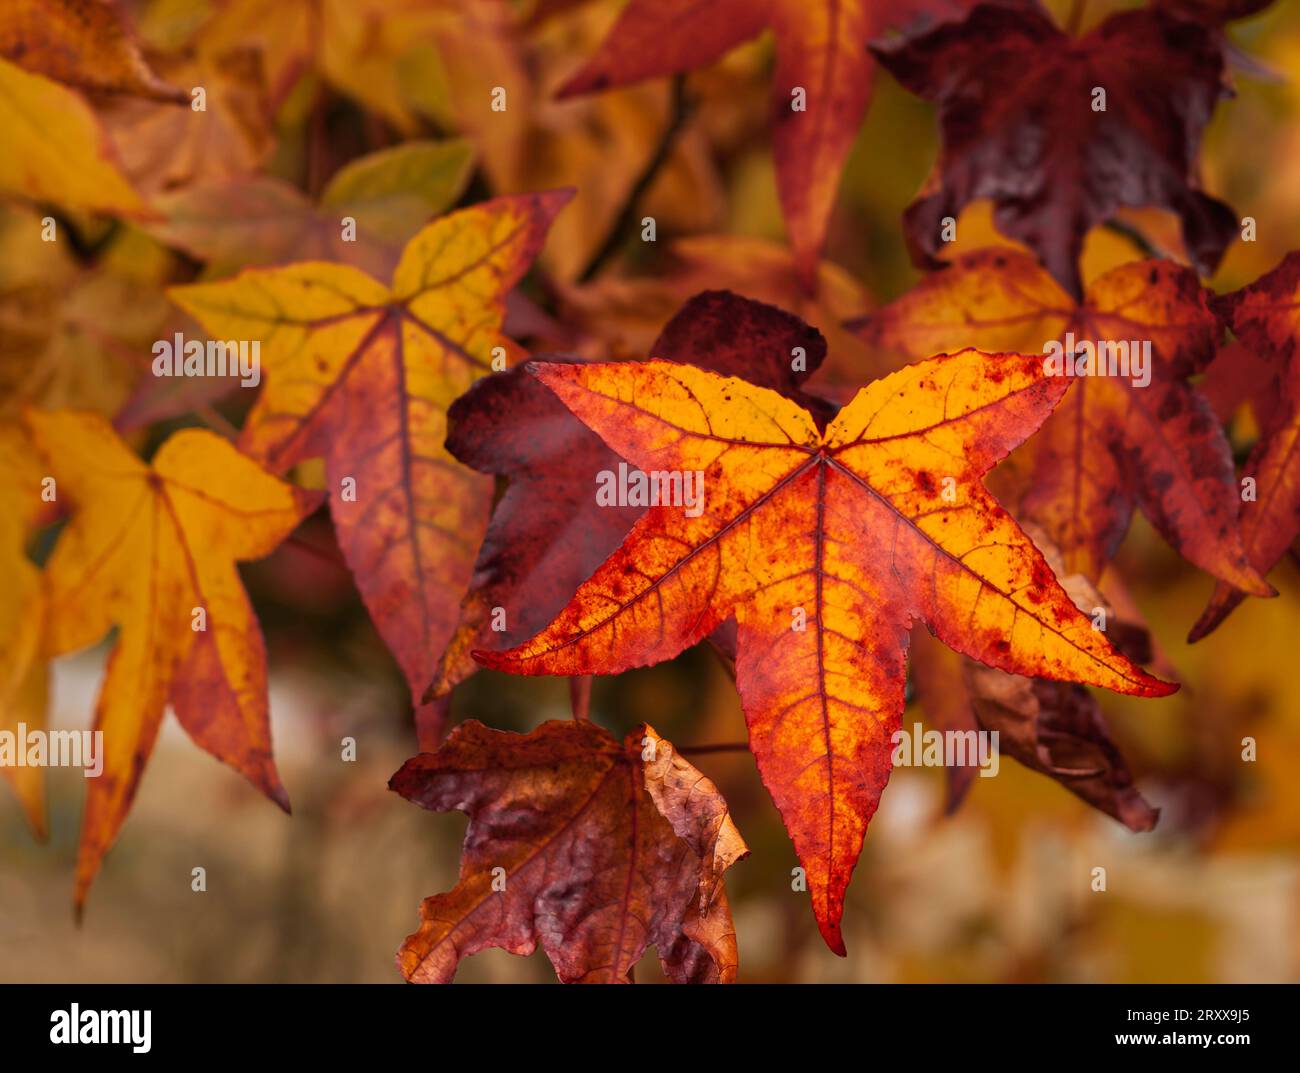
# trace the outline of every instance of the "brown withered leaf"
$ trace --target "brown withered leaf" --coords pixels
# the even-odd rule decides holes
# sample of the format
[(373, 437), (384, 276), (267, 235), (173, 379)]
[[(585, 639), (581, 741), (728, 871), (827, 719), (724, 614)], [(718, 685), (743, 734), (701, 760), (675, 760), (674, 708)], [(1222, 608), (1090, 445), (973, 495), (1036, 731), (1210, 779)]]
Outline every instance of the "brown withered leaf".
[[(938, 104), (944, 146), (933, 184), (907, 210), (904, 218), (909, 246), (917, 264), (935, 268), (944, 243), (943, 222), (976, 198), (992, 198), (998, 229), (1034, 249), (1053, 276), (1077, 299), (1083, 293), (1078, 263), (1086, 233), (1125, 206), (1158, 205), (1179, 215), (1190, 256), (1203, 274), (1211, 274), (1238, 228), (1231, 207), (1201, 192), (1194, 168), (1202, 133), (1225, 89), (1222, 39), (1216, 30), (1159, 10), (1121, 11), (1078, 39), (1067, 36), (1041, 8), (982, 4), (964, 20), (876, 44), (872, 52), (907, 89)], [(1098, 87), (1106, 92), (1104, 109), (1093, 106)]]
[(984, 730), (999, 732), (999, 748), (1026, 766), (1052, 778), (1079, 797), (1138, 833), (1154, 828), (1160, 812), (1149, 804), (1133, 784), (1132, 777), (1110, 734), (1095, 697), (1086, 688), (1073, 684), (1023, 678), (969, 662), (965, 669), (976, 720)]
[(735, 941), (722, 879), (726, 868), (749, 853), (716, 787), (647, 724), (633, 729), (621, 743), (595, 723), (550, 721), (525, 735), (492, 730), (473, 720), (456, 728), (439, 751), (413, 757), (393, 776), (389, 789), (432, 811), (461, 810), (469, 816), (458, 885), (451, 891), (423, 901), (421, 929), (408, 937), (397, 954), (402, 975), (411, 982), (450, 982), (462, 958), (491, 946), (526, 956), (540, 944), (564, 982), (631, 982), (633, 969), (649, 945), (655, 945), (667, 976), (678, 982), (731, 982), (736, 974)]

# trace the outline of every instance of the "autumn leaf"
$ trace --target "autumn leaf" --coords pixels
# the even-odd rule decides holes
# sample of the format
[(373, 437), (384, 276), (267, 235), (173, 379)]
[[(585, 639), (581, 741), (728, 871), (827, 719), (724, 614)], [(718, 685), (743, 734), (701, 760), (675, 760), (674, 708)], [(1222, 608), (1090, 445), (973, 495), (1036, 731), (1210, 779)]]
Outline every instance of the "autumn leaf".
[(94, 265), (83, 264), (69, 252), (72, 244), (60, 229), (57, 241), (44, 241), (41, 217), (27, 211), (0, 212), (0, 414), (15, 420), (25, 403), (48, 409), (91, 409), (107, 416), (115, 415), (148, 365), (149, 345), (158, 337), (172, 312), (163, 293), (163, 283), (174, 268), (173, 258), (140, 232), (129, 228), (100, 250)]
[(414, 697), (419, 698), (435, 675), (438, 659), (456, 624), (458, 600), (467, 586), (491, 505), (492, 481), (458, 464), (444, 447), (447, 407), (481, 375), (512, 363), (520, 351), (501, 331), (506, 295), (527, 270), (544, 241), (549, 223), (571, 195), (563, 191), (497, 199), (439, 218), (408, 242), (388, 287), (350, 266), (317, 262), (246, 271), (231, 281), (175, 288), (171, 294), (215, 338), (260, 341), (265, 385), (239, 437), (241, 448), (276, 473), (306, 458), (324, 457), (332, 514), (341, 549), (380, 633), (400, 663)]
[[(1151, 831), (1159, 815), (1135, 788), (1128, 767), (1113, 740), (1098, 701), (1087, 689), (1074, 683), (1025, 678), (982, 665), (943, 646), (926, 631), (916, 627), (911, 634), (911, 676), (921, 708), (934, 728), (966, 735), (974, 731), (997, 733), (997, 751), (1052, 779), (1089, 804), (1136, 831)], [(1150, 663), (1153, 654), (1149, 636), (1143, 628), (1123, 621), (1101, 593), (1082, 575), (1065, 573), (1064, 560), (1045, 534), (1031, 524), (1025, 527), (1077, 609), (1101, 623), (1114, 647), (1136, 663)], [(970, 764), (946, 767), (949, 812), (958, 806), (980, 772)]]
[(691, 367), (656, 361), (640, 364), (530, 365), (538, 377), (616, 452), (642, 471), (703, 480), (699, 512), (678, 505), (652, 507), (551, 624), (529, 642), (508, 651), (475, 653), (486, 666), (527, 674), (611, 674), (669, 659), (734, 615), (738, 625), (736, 677), (759, 770), (790, 832), (806, 874), (819, 927), (831, 950), (844, 953), (839, 924), (845, 889), (890, 770), (890, 738), (902, 715), (908, 629), (919, 619), (950, 647), (1007, 671), (1084, 682), (1142, 696), (1162, 696), (1175, 688), (1152, 678), (1118, 654), (1075, 608), (1032, 543), (984, 488), (979, 478), (1044, 420), (1066, 391), (1066, 380), (1045, 376), (1041, 359), (967, 351), (918, 363), (863, 388), (823, 431), (808, 411), (768, 389)]
[(412, 70), (411, 56), (425, 60), (418, 50), (469, 23), (482, 32), (509, 17), (509, 7), (498, 0), (477, 0), (471, 5), (459, 0), (355, 0), (321, 3), (317, 0), (281, 0), (269, 6), (262, 0), (224, 0), (199, 35), (199, 45), (208, 56), (218, 56), (232, 49), (251, 48), (260, 53), (273, 105), (279, 108), (304, 76), (314, 74), (407, 134), (415, 132), (418, 97), (410, 83), (422, 84), (424, 73)]
[(7, 0), (0, 10), (0, 56), (55, 80), (90, 91), (132, 95), (165, 101), (186, 100), (185, 93), (158, 77), (145, 60), (132, 31), (116, 4), (99, 0)]
[(869, 349), (843, 324), (861, 318), (874, 304), (868, 291), (845, 270), (825, 260), (817, 266), (815, 294), (802, 291), (793, 253), (783, 244), (748, 236), (721, 234), (686, 236), (671, 243), (663, 272), (655, 276), (624, 277), (608, 274), (586, 284), (559, 289), (565, 322), (576, 330), (577, 340), (555, 349), (573, 350), (592, 360), (640, 359), (649, 352), (663, 325), (691, 297), (703, 291), (724, 289), (789, 311), (820, 332), (827, 342), (827, 355), (820, 375), (823, 380), (854, 385), (894, 369), (873, 364)]
[(421, 928), (404, 941), (397, 960), (404, 977), (412, 982), (450, 982), (462, 958), (491, 946), (530, 955), (540, 943), (563, 982), (631, 982), (633, 968), (650, 944), (656, 947), (667, 975), (677, 982), (730, 982), (736, 977), (736, 950), (722, 874), (748, 852), (716, 787), (647, 724), (633, 729), (621, 743), (601, 727), (585, 722), (548, 722), (526, 735), (494, 731), (472, 720), (457, 727), (437, 753), (414, 756), (393, 776), (389, 788), (415, 803), (436, 811), (462, 810), (469, 816), (458, 884), (452, 891), (423, 901)]
[[(17, 733), (20, 723), (33, 732), (45, 729), (48, 675), (41, 652), (45, 602), (40, 570), (26, 557), (26, 544), (44, 505), (38, 493), (43, 476), (28, 436), (20, 425), (0, 422), (0, 573), (5, 579), (6, 599), (0, 602), (0, 732)], [(0, 768), (18, 798), (31, 829), (39, 838), (45, 835), (44, 773), (40, 768), (3, 764)]]
[(53, 656), (97, 643), (115, 625), (118, 632), (96, 709), (94, 728), (103, 732), (103, 773), (88, 782), (74, 897), (79, 908), (131, 805), (169, 702), (194, 743), (243, 774), (283, 809), (289, 806), (271, 755), (264, 642), (234, 563), (267, 556), (315, 506), (319, 497), (279, 482), (215, 433), (184, 429), (167, 440), (147, 467), (126, 447), (103, 418), (89, 413), (28, 411), (25, 421), (55, 480), (58, 502), (70, 505), (72, 513), (44, 570), (47, 592), (46, 649)]
[(0, 155), (0, 192), (35, 201), (46, 201), (70, 208), (116, 214), (136, 218), (147, 218), (151, 212), (120, 171), (116, 155), (93, 110), (73, 91), (0, 58), (0, 128), (6, 132), (6, 151)]
[[(405, 242), (431, 218), (445, 212), (457, 201), (469, 179), (473, 158), (472, 148), (461, 140), (440, 142), (414, 141), (351, 161), (330, 180), (316, 205), (293, 185), (269, 176), (255, 176), (223, 183), (201, 185), (157, 197), (154, 204), (168, 219), (148, 229), (153, 236), (207, 263), (213, 276), (253, 265), (277, 264), (298, 260), (332, 260), (350, 264), (372, 275), (392, 275)], [(344, 221), (352, 219), (352, 233), (345, 233)]]
[(938, 104), (943, 146), (933, 186), (907, 208), (903, 222), (916, 264), (936, 268), (947, 221), (975, 198), (993, 199), (998, 229), (1032, 248), (1055, 279), (1076, 299), (1083, 293), (1078, 264), (1086, 233), (1125, 206), (1157, 206), (1178, 214), (1187, 248), (1201, 274), (1211, 275), (1239, 224), (1231, 208), (1199, 190), (1195, 166), (1202, 133), (1225, 89), (1221, 38), (1216, 31), (1159, 10), (1121, 11), (1078, 39), (1064, 34), (1040, 8), (984, 5), (975, 8), (967, 19), (873, 45), (878, 60), (909, 90)]
[[(1237, 338), (1272, 369), (1266, 385), (1258, 394), (1257, 412), (1263, 419), (1262, 433), (1245, 464), (1245, 474), (1253, 483), (1250, 499), (1243, 493), (1240, 500), (1240, 528), (1248, 561), (1261, 573), (1269, 572), (1300, 533), (1300, 346), (1300, 253), (1292, 253), (1270, 272), (1248, 286), (1218, 300), (1216, 304)], [(1219, 581), (1207, 607), (1191, 630), (1189, 641), (1198, 640), (1210, 633), (1250, 592)]]
[[(1033, 457), (1032, 475), (1021, 505), (1023, 513), (1041, 523), (1064, 557), (1066, 570), (1097, 580), (1127, 531), (1135, 505), (1183, 557), (1217, 577), (1264, 596), (1273, 592), (1249, 563), (1234, 521), (1238, 498), (1229, 445), (1207, 401), (1188, 381), (1211, 361), (1222, 329), (1192, 271), (1162, 260), (1124, 264), (1093, 281), (1078, 304), (1029, 256), (1012, 250), (978, 250), (922, 280), (917, 287), (857, 325), (870, 346), (900, 360), (965, 346), (1043, 354), (1052, 341), (1083, 343), (1122, 341), (1130, 353), (1129, 375), (1075, 376), (1063, 403), (1029, 447)], [(1135, 364), (1147, 340), (1152, 350), (1143, 375)]]
[[(1079, 685), (1017, 676), (975, 663), (946, 650), (935, 654), (946, 672), (934, 685), (953, 692), (960, 718), (956, 722), (939, 724), (944, 731), (996, 733), (998, 752), (1057, 782), (1083, 800), (1138, 833), (1153, 830), (1160, 811), (1150, 805), (1134, 785), (1132, 776), (1111, 734), (1095, 697)], [(948, 768), (952, 796), (957, 801), (969, 788), (979, 771), (975, 767)], [(918, 646), (916, 659), (922, 659), (921, 652), (941, 648), (928, 636)]]
[(276, 143), (267, 89), (256, 52), (236, 49), (214, 56), (185, 56), (163, 60), (163, 68), (174, 82), (204, 91), (201, 103), (196, 97), (186, 106), (121, 96), (101, 103), (97, 110), (132, 186), (152, 199), (160, 195), (189, 189), (197, 185), (216, 184), (250, 175), (268, 162)]
[[(539, 632), (563, 607), (574, 590), (617, 548), (646, 505), (598, 505), (596, 493), (601, 473), (618, 473), (621, 459), (522, 366), (478, 382), (450, 410), (447, 449), (469, 467), (509, 479), (508, 489), (495, 508), (460, 615), (460, 620), (429, 693), (443, 696), (475, 670), (472, 648), (510, 648)], [(826, 358), (826, 341), (791, 313), (726, 292), (705, 292), (690, 300), (666, 326), (651, 348), (652, 355), (747, 379), (825, 414), (828, 405), (804, 393), (801, 386)]]
[(732, 48), (770, 28), (777, 44), (771, 99), (771, 126), (779, 196), (804, 286), (811, 287), (844, 164), (868, 106), (875, 63), (865, 44), (891, 30), (957, 15), (969, 7), (969, 0), (693, 0), (631, 0), (596, 55), (559, 90), (562, 97), (592, 92), (709, 65)]

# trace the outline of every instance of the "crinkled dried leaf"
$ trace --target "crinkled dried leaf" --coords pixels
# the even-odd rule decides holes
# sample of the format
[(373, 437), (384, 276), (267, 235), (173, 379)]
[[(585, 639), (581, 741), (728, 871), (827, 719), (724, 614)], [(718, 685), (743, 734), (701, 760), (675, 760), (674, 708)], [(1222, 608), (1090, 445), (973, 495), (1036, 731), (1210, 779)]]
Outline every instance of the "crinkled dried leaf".
[[(46, 646), (51, 656), (96, 644), (115, 625), (118, 631), (96, 709), (94, 727), (103, 733), (103, 773), (89, 780), (75, 884), (75, 903), (82, 905), (103, 858), (125, 820), (156, 739), (168, 701), (196, 744), (236, 769), (285, 809), (289, 806), (272, 759), (267, 704), (264, 641), (234, 563), (268, 555), (316, 505), (318, 496), (293, 488), (270, 476), (214, 432), (184, 429), (166, 441), (148, 467), (126, 447), (103, 418), (87, 413), (28, 411), (26, 422), (56, 484), (58, 500), (73, 512), (45, 568), (47, 596)], [(206, 629), (195, 629), (195, 609), (204, 609)]]
[(843, 953), (839, 924), (844, 894), (868, 824), (890, 772), (890, 736), (900, 723), (907, 633), (921, 619), (950, 647), (1009, 671), (1092, 683), (1135, 695), (1162, 696), (1174, 688), (1147, 675), (1112, 648), (1071, 603), (1037, 549), (985, 489), (979, 478), (1044, 420), (1066, 389), (1063, 379), (1044, 377), (1041, 359), (967, 351), (914, 364), (861, 390), (823, 431), (809, 412), (771, 390), (672, 362), (529, 366), (609, 447), (645, 472), (703, 473), (702, 509), (692, 518), (681, 505), (652, 507), (545, 631), (515, 650), (476, 654), (485, 665), (530, 674), (608, 674), (669, 659), (734, 615), (738, 625), (736, 677), (759, 770), (782, 815), (804, 867), (818, 924), (830, 948)]
[(723, 872), (748, 852), (716, 787), (646, 724), (632, 730), (621, 744), (605, 730), (588, 722), (548, 722), (527, 735), (495, 731), (473, 720), (458, 727), (436, 753), (415, 756), (391, 779), (390, 788), (418, 805), (437, 811), (461, 810), (469, 816), (458, 884), (452, 891), (424, 900), (421, 929), (407, 938), (398, 954), (399, 968), (410, 982), (449, 982), (462, 958), (491, 946), (526, 955), (541, 945), (564, 982), (630, 982), (633, 968), (650, 944), (657, 947), (667, 975), (681, 982), (734, 981), (737, 955), (723, 883)]
[(1096, 700), (1083, 686), (1023, 678), (968, 662), (965, 668), (970, 699), (981, 729), (999, 733), (999, 749), (1030, 768), (1054, 779), (1082, 799), (1137, 832), (1150, 831), (1160, 816), (1133, 785), (1132, 776), (1111, 736)]

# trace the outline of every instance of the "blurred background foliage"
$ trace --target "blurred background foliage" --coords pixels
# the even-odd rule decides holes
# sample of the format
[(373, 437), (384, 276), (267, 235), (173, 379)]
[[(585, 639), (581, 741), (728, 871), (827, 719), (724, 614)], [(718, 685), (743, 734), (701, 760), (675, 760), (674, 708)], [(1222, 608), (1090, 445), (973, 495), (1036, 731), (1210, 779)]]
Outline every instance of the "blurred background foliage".
[[(578, 198), (562, 215), (507, 329), (535, 350), (640, 356), (681, 301), (705, 287), (727, 287), (795, 310), (828, 335), (838, 379), (868, 379), (874, 371), (840, 323), (904, 292), (919, 278), (905, 251), (898, 219), (936, 158), (932, 109), (881, 75), (840, 191), (817, 296), (800, 293), (783, 239), (767, 127), (771, 42), (765, 36), (683, 80), (684, 119), (635, 213), (657, 218), (657, 242), (640, 243), (636, 227), (589, 273), (670, 120), (674, 90), (664, 80), (565, 103), (551, 96), (611, 25), (619, 3), (323, 0), (312, 27), (298, 21), (305, 5), (159, 0), (128, 5), (158, 69), (182, 86), (206, 78), (228, 120), (220, 141), (137, 101), (104, 109), (131, 177), (161, 200), (260, 168), (315, 204), (343, 164), (414, 138), (463, 138), (474, 156), (452, 201), (571, 184)], [(1300, 981), (1300, 573), (1293, 558), (1272, 574), (1281, 598), (1249, 601), (1216, 633), (1193, 647), (1183, 641), (1212, 586), (1137, 519), (1115, 564), (1184, 689), (1158, 702), (1105, 695), (1102, 707), (1142, 791), (1163, 813), (1154, 833), (1135, 836), (1050, 781), (1007, 760), (995, 779), (980, 779), (957, 814), (945, 816), (942, 770), (896, 770), (872, 825), (845, 912), (846, 961), (822, 945), (804, 896), (791, 890), (792, 849), (746, 751), (693, 758), (723, 791), (753, 854), (729, 873), (744, 981)], [(463, 817), (426, 814), (385, 791), (387, 779), (416, 747), (404, 685), (366, 616), (321, 513), (293, 541), (243, 572), (267, 636), (277, 760), (295, 809), (288, 818), (167, 724), (133, 812), (77, 928), (69, 905), (83, 778), (52, 772), (48, 843), (33, 841), (11, 796), (0, 798), (0, 980), (397, 981), (391, 954), (416, 923), (419, 899), (454, 884)], [(112, 412), (146, 455), (178, 425), (242, 420), (237, 399), (157, 397), (136, 384), (152, 341), (180, 324), (160, 291), (168, 283), (237, 270), (229, 258), (198, 257), (140, 228), (74, 218), (81, 252), (34, 241), (27, 208), (0, 209), (0, 384), (6, 409), (27, 398)], [(1286, 0), (1232, 27), (1235, 97), (1220, 104), (1202, 156), (1205, 188), (1258, 222), (1258, 241), (1233, 245), (1211, 286), (1226, 291), (1251, 281), (1300, 244), (1300, 4)], [(745, 740), (736, 692), (712, 652), (700, 647), (665, 665), (595, 682), (592, 716), (618, 734), (645, 720), (680, 746)], [(457, 692), (452, 714), (519, 731), (568, 714), (566, 683), (480, 673)], [(88, 726), (107, 645), (55, 664), (50, 716), (53, 727)], [(459, 980), (554, 980), (548, 963), (490, 951), (465, 962)], [(1085, 247), (1085, 279), (1141, 254), (1124, 235), (1097, 229)], [(987, 205), (973, 205), (959, 220), (957, 251), (997, 242)], [(1177, 224), (1164, 213), (1125, 214), (1158, 248), (1179, 256)], [(418, 229), (436, 192), (424, 200), (386, 224), (397, 238)], [(1248, 412), (1233, 418), (1234, 447), (1244, 454), (1254, 433)], [(492, 85), (511, 87), (505, 114), (482, 108)], [(1128, 4), (1088, 0), (1084, 26)], [(263, 259), (304, 257), (298, 237)], [(190, 892), (190, 869), (207, 868), (208, 892)], [(340, 761), (341, 737), (357, 738), (357, 762)], [(1244, 735), (1258, 739), (1258, 762), (1241, 762)], [(1107, 868), (1108, 891), (1091, 892), (1090, 870)], [(651, 957), (637, 975), (658, 977)]]

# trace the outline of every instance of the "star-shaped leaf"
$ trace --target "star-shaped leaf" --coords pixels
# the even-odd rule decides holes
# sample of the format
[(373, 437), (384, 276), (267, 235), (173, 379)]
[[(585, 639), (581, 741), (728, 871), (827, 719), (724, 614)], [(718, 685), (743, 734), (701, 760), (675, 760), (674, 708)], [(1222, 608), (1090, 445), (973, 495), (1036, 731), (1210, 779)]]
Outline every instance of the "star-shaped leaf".
[(119, 629), (96, 710), (94, 727), (103, 734), (103, 774), (89, 780), (75, 887), (79, 907), (129, 811), (169, 701), (182, 725), (200, 747), (237, 769), (286, 810), (289, 803), (272, 759), (267, 708), (265, 650), (261, 632), (234, 564), (268, 555), (317, 504), (319, 497), (282, 483), (213, 432), (183, 429), (166, 441), (148, 466), (126, 447), (103, 418), (89, 413), (30, 411), (26, 421), (55, 481), (56, 502), (70, 504), (73, 518), (61, 534), (45, 569), (47, 595), (46, 644), (51, 656), (74, 651), (98, 642), (115, 625)]
[(439, 656), (450, 637), (487, 521), (493, 481), (459, 464), (444, 448), (447, 407), (479, 377), (512, 363), (520, 351), (502, 332), (506, 295), (525, 273), (543, 243), (550, 221), (568, 199), (568, 191), (498, 198), (438, 219), (409, 241), (388, 287), (350, 266), (320, 262), (246, 271), (230, 281), (176, 288), (172, 297), (215, 338), (259, 341), (266, 384), (239, 437), (241, 448), (276, 472), (307, 458), (323, 456), (338, 542), (376, 625), (418, 699), (433, 678)]
[(890, 738), (902, 715), (908, 630), (919, 619), (951, 648), (1014, 673), (1090, 683), (1137, 695), (1160, 696), (1173, 690), (1121, 656), (1075, 607), (1036, 548), (982, 485), (981, 476), (1043, 421), (1068, 387), (1064, 379), (1045, 376), (1041, 359), (967, 351), (918, 363), (863, 388), (824, 429), (806, 409), (775, 392), (688, 366), (658, 361), (641, 364), (529, 365), (563, 402), (621, 456), (656, 482), (668, 504), (652, 507), (549, 626), (511, 651), (476, 653), (485, 665), (524, 674), (608, 674), (669, 659), (734, 615), (737, 623), (736, 677), (759, 770), (795, 842), (822, 934), (833, 951), (844, 952), (839, 926), (845, 889), (890, 770)]
[(1181, 555), (1212, 574), (1262, 596), (1273, 592), (1247, 560), (1235, 519), (1239, 499), (1228, 442), (1211, 408), (1189, 380), (1211, 362), (1222, 329), (1194, 272), (1167, 261), (1144, 261), (1121, 265), (1091, 283), (1082, 301), (1076, 304), (1032, 257), (1009, 250), (978, 250), (922, 280), (915, 288), (858, 325), (866, 342), (898, 360), (969, 346), (1045, 354), (1058, 342), (1062, 356), (1073, 338), (1071, 355), (1097, 354), (1097, 343), (1122, 343), (1127, 365), (1103, 363), (1105, 375), (1072, 376), (1069, 394), (1032, 443), (1033, 467), (1021, 509), (1042, 524), (1064, 557), (1066, 570), (1097, 580), (1125, 534), (1137, 505)]

